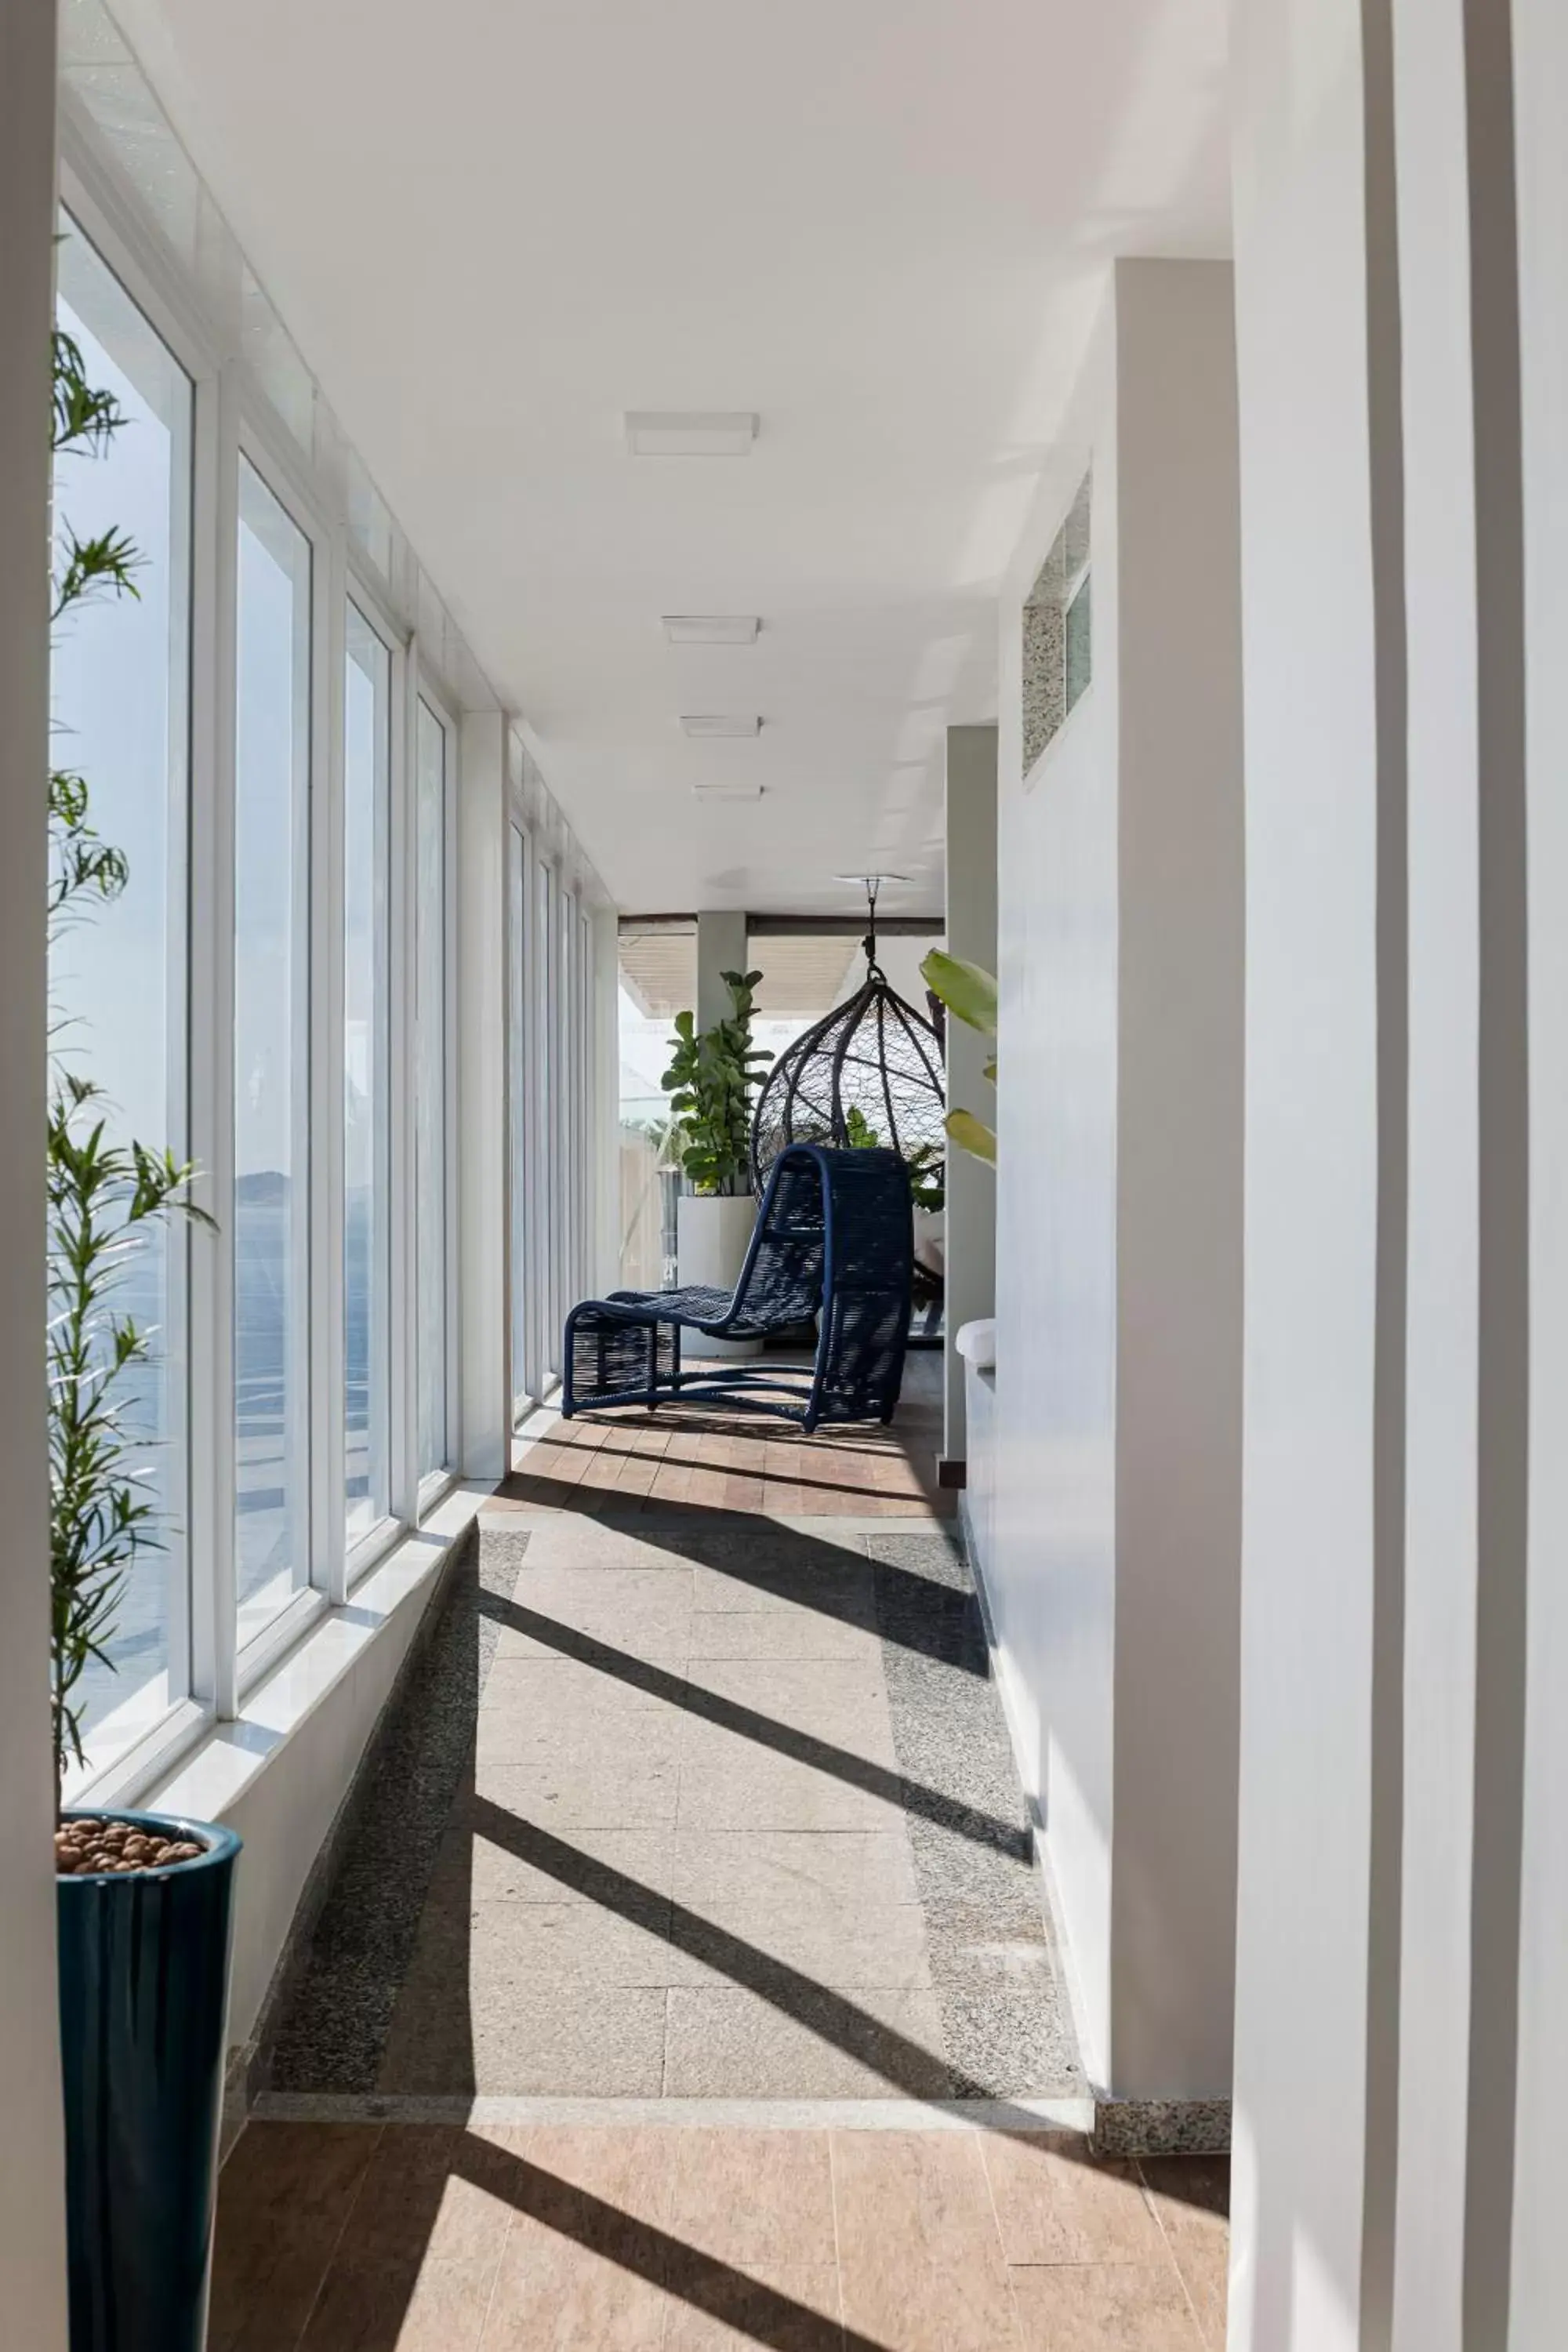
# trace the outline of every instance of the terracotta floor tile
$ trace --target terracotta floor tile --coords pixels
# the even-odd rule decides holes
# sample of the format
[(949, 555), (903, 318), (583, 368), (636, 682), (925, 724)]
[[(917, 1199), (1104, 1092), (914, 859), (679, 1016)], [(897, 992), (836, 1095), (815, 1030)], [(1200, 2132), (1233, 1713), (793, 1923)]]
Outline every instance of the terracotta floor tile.
[(668, 2314), (662, 2352), (752, 2352), (763, 2346), (770, 2352), (840, 2352), (843, 2343), (837, 2269), (787, 2269), (767, 2282), (694, 2261), (675, 2263), (667, 2292)]
[(1072, 2135), (984, 2134), (981, 2148), (995, 2204), (1005, 2258), (1014, 2264), (1095, 2263), (1158, 2263), (1165, 2251), (1161, 2232), (1150, 2209), (1135, 2165), (1097, 2163), (1089, 2158), (1087, 2141)]
[(1020, 2267), (1011, 2273), (1025, 2352), (1201, 2352), (1201, 2341), (1173, 2263), (1130, 2265)]
[(668, 2228), (684, 2247), (715, 2262), (782, 2286), (791, 2272), (832, 2273), (837, 2260), (831, 2161), (826, 2132), (703, 2129), (672, 2135), (672, 2182)]
[(1195, 2311), (1205, 2345), (1219, 2352), (1225, 2342), (1228, 2297), (1228, 2221), (1230, 2167), (1227, 2156), (1144, 2158), (1140, 2165), (1155, 2212)]
[(496, 2262), (465, 2263), (432, 2259), (416, 2267), (402, 2263), (334, 2263), (301, 2342), (300, 2352), (476, 2352), (496, 2276)]
[(668, 2315), (662, 2286), (672, 2250), (666, 2224), (670, 2191), (668, 2136), (658, 2131), (609, 2128), (543, 2129), (517, 2135), (512, 2226), (496, 2278), (489, 2316), (481, 2339), (485, 2352), (659, 2352)]
[(976, 2136), (968, 2131), (923, 2133), (834, 2132), (832, 2147), (844, 2319), (847, 2329), (902, 2352), (1013, 2352), (1018, 2339), (1007, 2274)]
[(220, 2179), (209, 2326), (209, 2352), (294, 2352), (379, 2139), (380, 2126), (252, 2124), (242, 2133)]

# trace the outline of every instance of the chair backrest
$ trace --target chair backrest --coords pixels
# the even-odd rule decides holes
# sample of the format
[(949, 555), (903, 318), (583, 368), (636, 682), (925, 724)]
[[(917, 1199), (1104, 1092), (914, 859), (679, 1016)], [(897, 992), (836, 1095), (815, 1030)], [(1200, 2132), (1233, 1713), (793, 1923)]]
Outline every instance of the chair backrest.
[(898, 1399), (908, 1338), (913, 1260), (911, 1202), (907, 1164), (895, 1150), (788, 1145), (773, 1165), (727, 1327), (767, 1328), (821, 1314), (821, 1334), (816, 1364), (816, 1406), (825, 1418), (871, 1418)]

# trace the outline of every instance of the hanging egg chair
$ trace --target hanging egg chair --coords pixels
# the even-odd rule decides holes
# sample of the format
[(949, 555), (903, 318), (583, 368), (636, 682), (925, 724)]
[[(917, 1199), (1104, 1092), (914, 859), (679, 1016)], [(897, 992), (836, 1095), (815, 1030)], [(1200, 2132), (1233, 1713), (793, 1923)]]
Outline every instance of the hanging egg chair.
[(936, 1026), (896, 992), (876, 959), (876, 878), (868, 878), (868, 929), (863, 942), (867, 976), (856, 993), (805, 1032), (776, 1058), (759, 1097), (751, 1137), (752, 1186), (760, 1197), (774, 1160), (788, 1144), (805, 1142), (896, 1149), (910, 1164), (917, 1189), (939, 1186), (945, 1150), (943, 1045)]

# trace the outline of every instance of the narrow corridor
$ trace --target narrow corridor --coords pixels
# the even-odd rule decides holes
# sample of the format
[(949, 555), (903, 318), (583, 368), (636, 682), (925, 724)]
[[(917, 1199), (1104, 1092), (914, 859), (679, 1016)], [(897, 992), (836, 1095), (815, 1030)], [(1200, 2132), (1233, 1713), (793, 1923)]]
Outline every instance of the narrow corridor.
[[(924, 1476), (934, 1455), (934, 1360), (917, 1357), (897, 1428), (806, 1441), (783, 1424), (701, 1414), (535, 1420), (404, 1686), (336, 1845), (333, 1881), (275, 2020), (255, 2114), (224, 2179), (214, 2346), (1200, 2346), (1223, 2305), (1223, 2167), (1094, 2166), (1080, 2133), (1093, 2121), (974, 1595), (948, 1507)], [(273, 2229), (268, 2212), (299, 2210), (304, 2181), (310, 2230)]]

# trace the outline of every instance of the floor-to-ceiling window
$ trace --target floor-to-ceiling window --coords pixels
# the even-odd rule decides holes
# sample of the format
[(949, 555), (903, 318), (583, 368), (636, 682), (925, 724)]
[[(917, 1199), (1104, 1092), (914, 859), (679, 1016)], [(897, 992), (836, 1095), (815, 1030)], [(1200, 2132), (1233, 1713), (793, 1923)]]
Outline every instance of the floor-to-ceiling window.
[[(51, 765), (86, 795), (86, 821), (100, 842), (123, 853), (122, 887), (77, 890), (54, 920), (50, 959), (51, 1046), (57, 1082), (90, 1081), (103, 1091), (77, 1118), (79, 1135), (101, 1117), (108, 1143), (185, 1152), (187, 1142), (186, 976), (194, 395), (191, 376), (68, 216), (58, 249), (58, 324), (79, 349), (87, 383), (114, 403), (114, 429), (62, 455), (56, 477), (55, 569), (58, 593), (71, 564), (71, 551), (119, 536), (131, 555), (129, 593), (106, 586), (73, 600), (56, 625), (53, 657)], [(187, 1226), (177, 1218), (141, 1227), (114, 1292), (111, 1313), (143, 1334), (144, 1354), (115, 1384), (133, 1496), (152, 1507), (101, 1646), (83, 1676), (84, 1722), (95, 1756), (108, 1759), (129, 1745), (190, 1687), (187, 1415)], [(114, 1343), (107, 1312), (98, 1319), (96, 1345), (104, 1360)]]
[(390, 1508), (390, 1297), (391, 1256), (388, 922), (390, 877), (392, 658), (391, 648), (352, 599), (347, 609), (344, 684), (343, 807), (343, 1137), (342, 1256), (346, 1537), (351, 1545), (375, 1528)]
[[(72, 547), (124, 536), (133, 591), (80, 599), (60, 622), (53, 663), (54, 764), (117, 861), (58, 929), (50, 963), (55, 1071), (100, 1084), (106, 1138), (191, 1160), (203, 1224), (174, 1214), (123, 1255), (109, 1311), (134, 1319), (145, 1343), (118, 1391), (135, 1491), (151, 1513), (80, 1687), (86, 1749), (67, 1793), (122, 1803), (153, 1784), (213, 1717), (238, 1714), (276, 1662), (445, 1491), (458, 1396), (457, 1000), (460, 711), (483, 687), (469, 656), (343, 444), (328, 445), (310, 400), (278, 404), (277, 342), (255, 342), (259, 289), (237, 326), (147, 220), (104, 215), (67, 120), (58, 319), (116, 420), (60, 460), (57, 490), (58, 577)], [(586, 1263), (592, 972), (584, 947), (583, 866), (568, 831), (514, 736), (511, 1034), (515, 1330), (519, 1385), (533, 1397), (547, 1390), (560, 1321)]]
[(247, 458), (239, 459), (238, 490), (234, 880), (234, 1197), (231, 1226), (234, 1294), (236, 1584), (240, 1646), (262, 1632), (310, 1578), (310, 910), (312, 555), (310, 541)]

